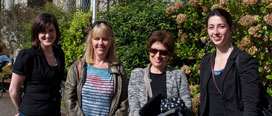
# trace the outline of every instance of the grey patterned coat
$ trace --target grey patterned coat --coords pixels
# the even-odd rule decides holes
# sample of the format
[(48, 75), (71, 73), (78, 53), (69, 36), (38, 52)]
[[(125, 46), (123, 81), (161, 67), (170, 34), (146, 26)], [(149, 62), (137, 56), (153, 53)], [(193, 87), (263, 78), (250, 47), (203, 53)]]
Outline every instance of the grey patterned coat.
[[(144, 106), (147, 101), (148, 96), (147, 94), (146, 87), (144, 81), (144, 69), (147, 73), (148, 78), (149, 76), (149, 70), (150, 64), (145, 68), (138, 68), (134, 69), (131, 73), (131, 75), (128, 88), (128, 97), (130, 109), (130, 114), (133, 116), (139, 116), (139, 112), (140, 108)], [(188, 81), (186, 76), (182, 70), (180, 70), (173, 68), (167, 67), (166, 70), (166, 84), (167, 98), (174, 97), (179, 97), (184, 100), (186, 107), (190, 109), (192, 104), (190, 91), (189, 90)], [(151, 79), (149, 77), (150, 81), (151, 83)]]

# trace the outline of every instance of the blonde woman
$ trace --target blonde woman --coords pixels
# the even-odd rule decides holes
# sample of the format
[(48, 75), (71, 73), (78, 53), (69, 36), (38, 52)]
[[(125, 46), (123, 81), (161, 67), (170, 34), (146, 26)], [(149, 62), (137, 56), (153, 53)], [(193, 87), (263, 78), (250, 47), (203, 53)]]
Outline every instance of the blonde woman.
[(106, 116), (104, 115), (113, 116), (125, 116), (127, 113), (128, 103), (127, 96), (127, 92), (128, 82), (124, 67), (118, 60), (116, 56), (116, 50), (114, 37), (111, 25), (105, 21), (97, 21), (92, 24), (92, 29), (90, 30), (86, 45), (86, 49), (84, 57), (79, 61), (74, 62), (70, 68), (68, 73), (66, 82), (65, 87), (65, 91), (64, 100), (66, 111), (69, 116)]

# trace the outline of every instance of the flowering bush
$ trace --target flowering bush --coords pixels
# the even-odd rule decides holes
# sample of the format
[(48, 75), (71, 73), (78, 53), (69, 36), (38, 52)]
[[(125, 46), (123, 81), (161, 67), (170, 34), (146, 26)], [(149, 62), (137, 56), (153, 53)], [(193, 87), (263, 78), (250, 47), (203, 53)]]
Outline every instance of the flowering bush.
[[(206, 16), (208, 12), (215, 8), (222, 8), (230, 12), (233, 18), (233, 22), (235, 29), (233, 35), (233, 41), (240, 49), (245, 51), (252, 55), (255, 59), (256, 58), (259, 64), (259, 73), (261, 79), (263, 83), (267, 88), (268, 93), (272, 96), (272, 83), (271, 85), (272, 75), (271, 71), (272, 55), (272, 0), (245, 0), (241, 1), (227, 0), (206, 1), (202, 0), (189, 0), (189, 3), (177, 2), (167, 8), (165, 13), (172, 17), (176, 22), (178, 31), (176, 32), (177, 40), (177, 49), (176, 53), (181, 60), (185, 61), (186, 66), (182, 67), (182, 68), (186, 73), (189, 78), (192, 87), (193, 87), (199, 84), (199, 69), (200, 61), (203, 55), (207, 53), (213, 52), (215, 49), (214, 45), (210, 42), (205, 25)], [(197, 92), (191, 90), (193, 97), (197, 99)], [(194, 103), (194, 108), (197, 108), (197, 103)], [(193, 101), (199, 101), (194, 99), (193, 99)], [(196, 109), (193, 110), (197, 111)]]
[[(249, 53), (258, 60), (260, 66), (259, 71), (263, 81), (266, 86), (271, 86), (271, 81), (267, 81), (267, 79), (271, 79), (271, 65), (267, 65), (272, 63), (271, 55), (272, 47), (272, 4), (270, 0), (264, 0), (258, 3), (257, 0), (243, 0), (243, 2), (239, 1), (224, 0), (216, 1), (205, 1), (191, 0), (187, 3), (179, 2), (174, 3), (173, 6), (169, 6), (166, 10), (166, 14), (167, 14), (175, 20), (176, 20), (178, 32), (176, 32), (177, 40), (177, 49), (176, 53), (180, 59), (187, 59), (192, 61), (187, 63), (191, 68), (186, 67), (186, 72), (195, 72), (193, 71), (187, 71), (188, 69), (195, 70), (199, 70), (199, 67), (194, 65), (201, 63), (199, 61), (202, 57), (202, 56), (208, 52), (213, 52), (215, 48), (210, 42), (208, 38), (207, 30), (205, 26), (205, 23), (207, 12), (215, 8), (221, 8), (225, 9), (230, 12), (233, 18), (234, 27), (236, 27), (234, 31), (233, 38), (233, 42), (238, 45), (239, 48)], [(193, 78), (198, 78), (199, 74), (195, 73), (189, 76)], [(190, 82), (193, 84), (197, 84), (200, 82)]]

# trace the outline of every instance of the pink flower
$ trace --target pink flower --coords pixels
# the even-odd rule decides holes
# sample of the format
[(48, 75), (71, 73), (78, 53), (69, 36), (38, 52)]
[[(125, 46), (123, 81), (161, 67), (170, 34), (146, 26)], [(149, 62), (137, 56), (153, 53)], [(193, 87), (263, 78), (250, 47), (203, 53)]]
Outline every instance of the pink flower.
[(232, 0), (220, 0), (219, 3), (219, 4), (223, 5), (231, 1)]
[(189, 66), (185, 65), (181, 68), (183, 70), (185, 74), (190, 74), (191, 72), (191, 68)]
[(203, 12), (207, 13), (208, 12), (208, 8), (206, 6), (202, 6), (202, 8)]
[(248, 32), (250, 35), (254, 35), (258, 30), (258, 26), (251, 26), (248, 31)]
[(268, 25), (272, 26), (272, 13), (268, 15), (267, 15), (264, 20), (265, 20), (265, 21)]
[(246, 15), (246, 16), (239, 18), (241, 19), (237, 22), (240, 24), (244, 26), (250, 26), (256, 22), (258, 18), (258, 15), (253, 16), (251, 15)]
[(211, 10), (218, 8), (222, 8), (222, 6), (218, 4), (214, 4), (211, 8)]
[(256, 4), (257, 2), (258, 4), (258, 0), (242, 0), (242, 5), (245, 6), (251, 6)]
[(185, 14), (179, 14), (177, 17), (176, 21), (179, 23), (180, 23), (184, 22), (187, 17), (187, 15)]
[(178, 1), (174, 3), (174, 6), (176, 10), (177, 10), (184, 6), (184, 4), (185, 3)]
[(194, 6), (196, 6), (199, 2), (199, 0), (190, 0), (188, 3)]
[(252, 54), (252, 55), (256, 53), (257, 53), (258, 50), (256, 46), (253, 46), (248, 49), (248, 53)]
[(170, 15), (171, 14), (175, 12), (175, 7), (173, 6), (171, 6), (166, 9), (166, 13)]

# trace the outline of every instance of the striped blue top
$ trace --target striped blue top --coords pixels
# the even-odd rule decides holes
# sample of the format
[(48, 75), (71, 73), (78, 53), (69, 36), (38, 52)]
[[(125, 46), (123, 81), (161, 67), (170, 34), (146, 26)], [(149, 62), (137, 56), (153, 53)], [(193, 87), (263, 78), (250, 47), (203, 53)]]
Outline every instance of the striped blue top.
[(87, 68), (87, 77), (82, 89), (82, 109), (85, 116), (107, 116), (109, 113), (110, 106), (114, 91), (113, 78), (112, 74), (109, 73), (107, 68), (99, 68), (93, 67), (90, 65), (88, 65)]

